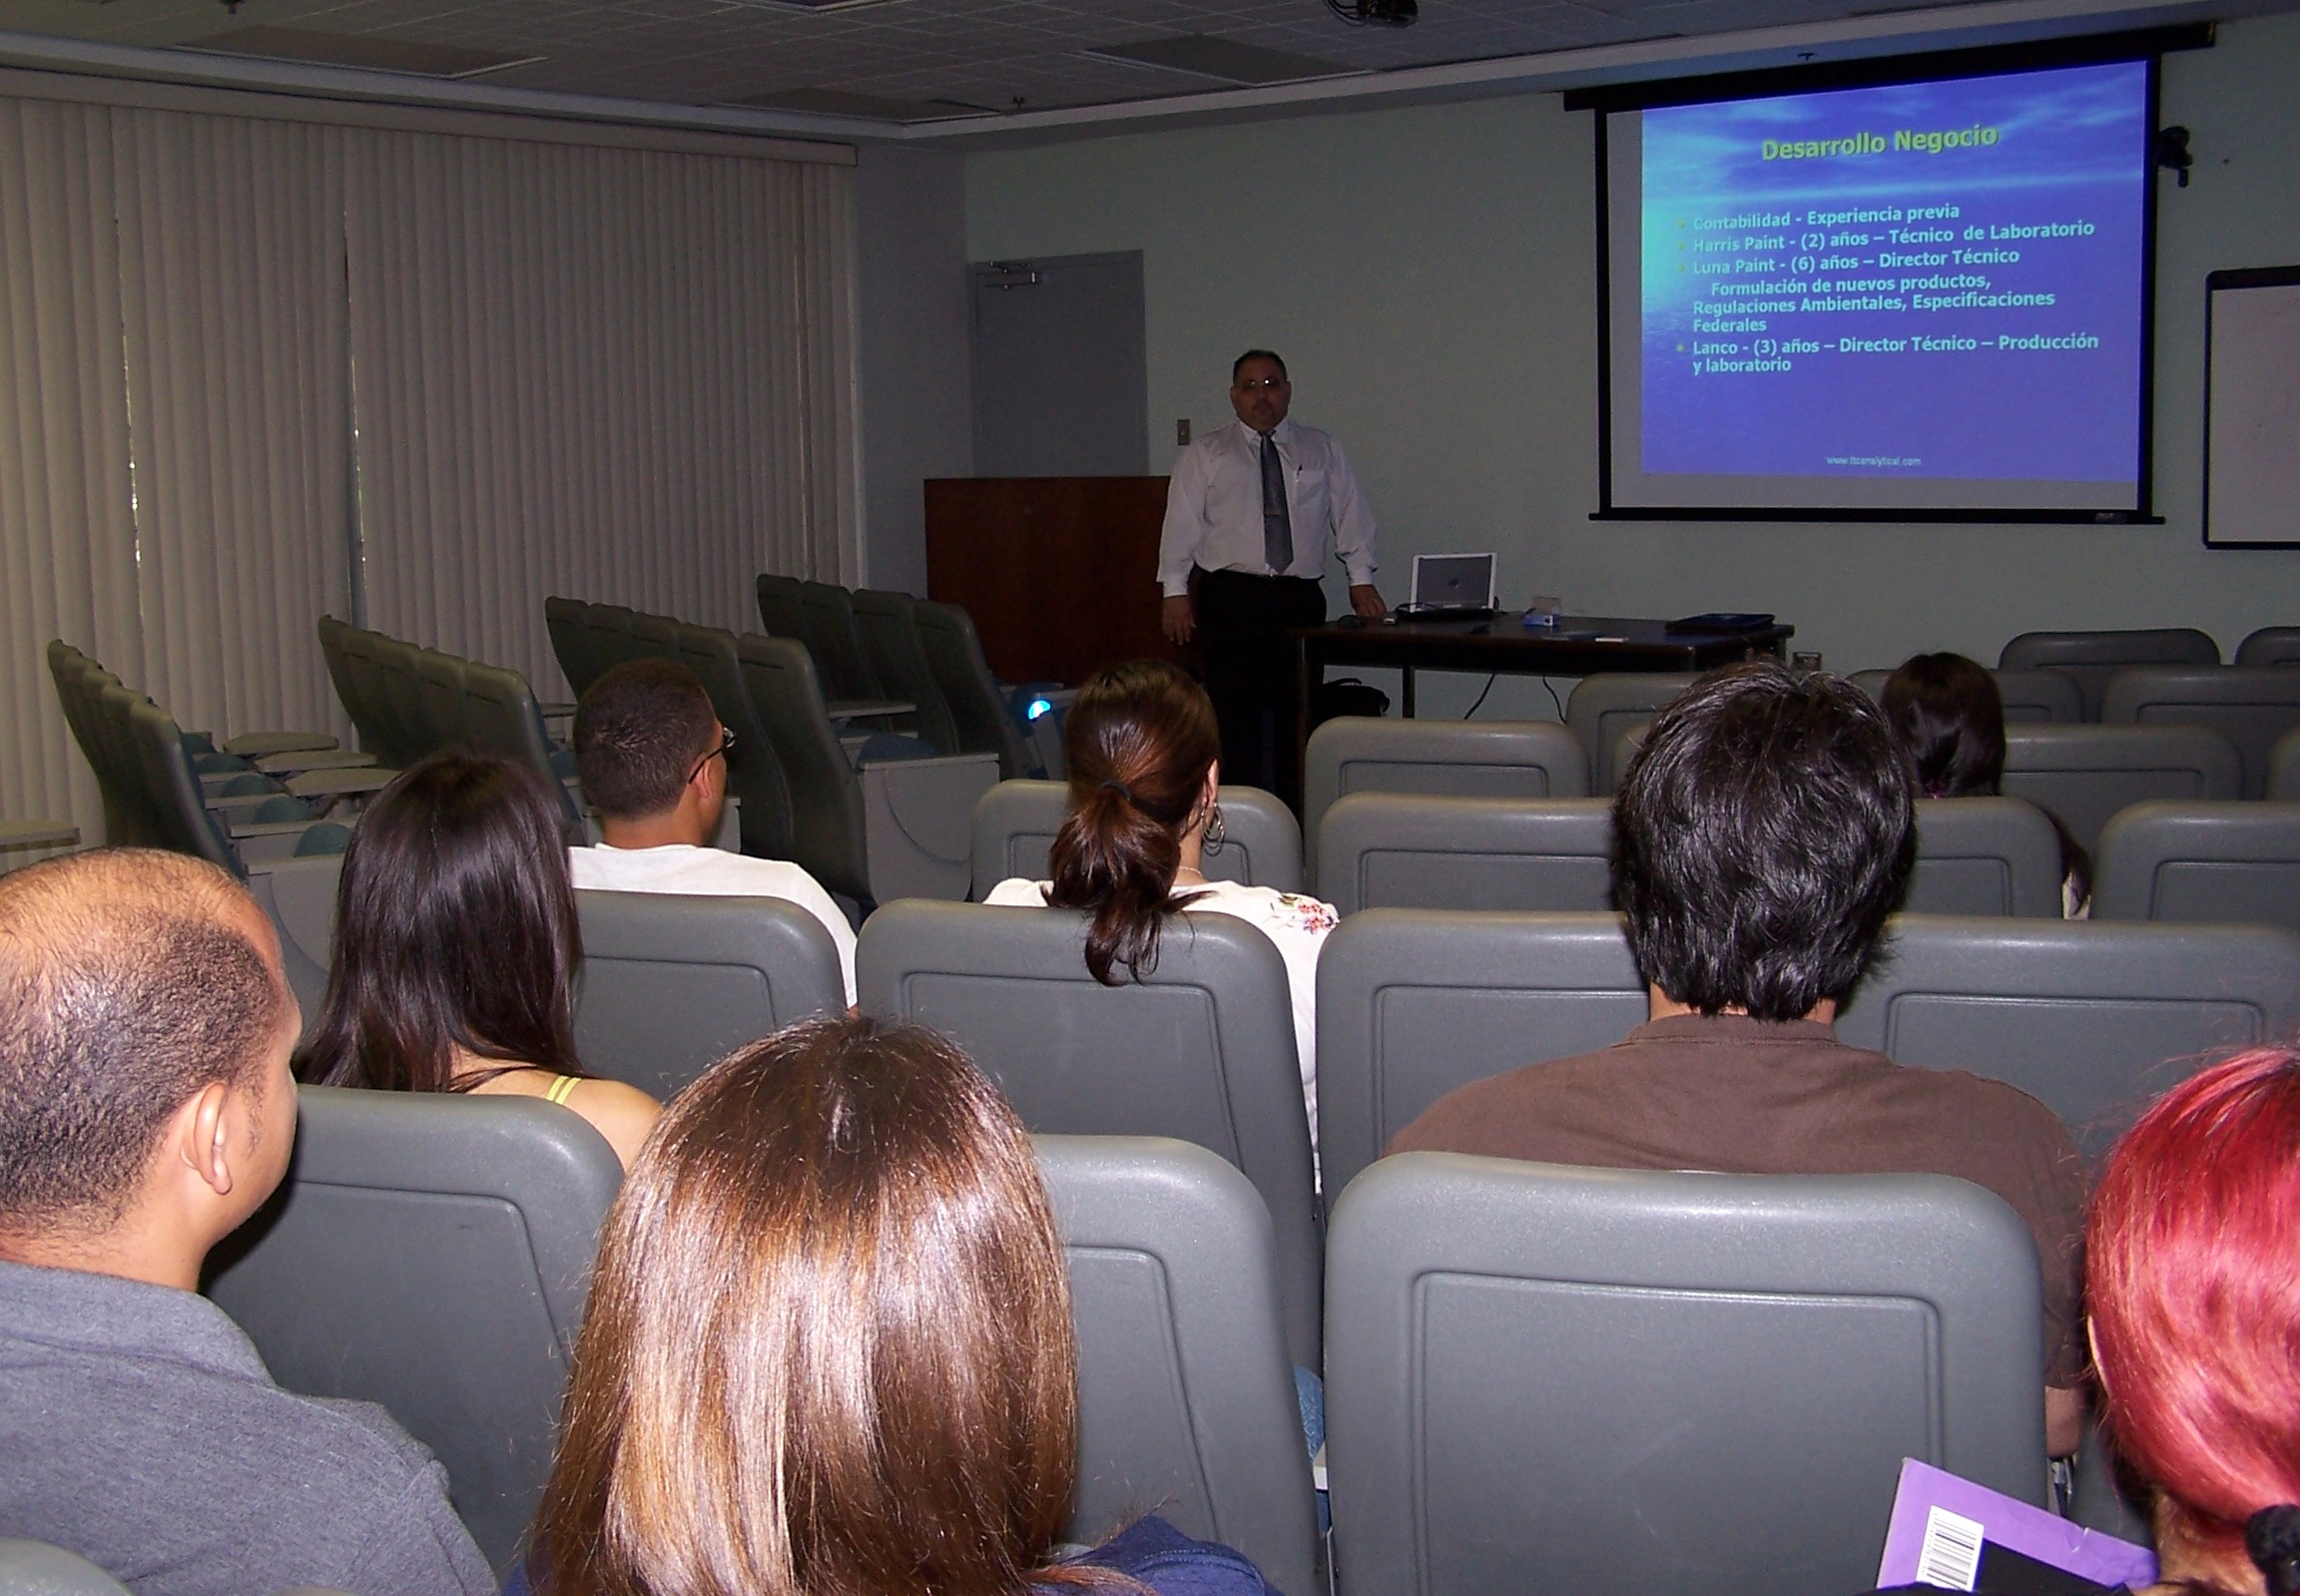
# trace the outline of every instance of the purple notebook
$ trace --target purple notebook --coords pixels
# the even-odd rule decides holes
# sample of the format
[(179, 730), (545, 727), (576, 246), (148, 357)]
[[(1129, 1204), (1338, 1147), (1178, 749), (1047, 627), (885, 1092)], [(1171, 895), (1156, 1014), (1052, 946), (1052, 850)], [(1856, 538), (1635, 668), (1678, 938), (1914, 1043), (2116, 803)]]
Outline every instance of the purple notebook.
[[(2022, 1588), (2041, 1593), (2070, 1588), (2064, 1580), (2055, 1583), (2050, 1570), (2096, 1586), (2142, 1588), (2156, 1581), (2157, 1561), (2149, 1549), (2093, 1530), (1912, 1458), (1904, 1460), (1878, 1580), (1880, 1588), (1923, 1583), (1951, 1590), (1974, 1591), (1984, 1583), (1984, 1560), (2013, 1577), (1986, 1581), (1993, 1588)], [(2023, 1565), (2042, 1565), (2030, 1576), (2015, 1572)]]

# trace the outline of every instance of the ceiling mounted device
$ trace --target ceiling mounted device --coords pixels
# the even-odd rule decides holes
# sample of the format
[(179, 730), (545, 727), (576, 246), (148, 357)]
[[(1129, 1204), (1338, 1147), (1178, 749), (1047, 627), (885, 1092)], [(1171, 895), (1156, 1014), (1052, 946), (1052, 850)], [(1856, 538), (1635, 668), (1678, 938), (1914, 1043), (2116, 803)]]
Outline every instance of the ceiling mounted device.
[(1412, 26), (1418, 18), (1419, 11), (1418, 0), (1325, 0), (1327, 8), (1339, 19), (1351, 26), (1378, 26), (1401, 28)]

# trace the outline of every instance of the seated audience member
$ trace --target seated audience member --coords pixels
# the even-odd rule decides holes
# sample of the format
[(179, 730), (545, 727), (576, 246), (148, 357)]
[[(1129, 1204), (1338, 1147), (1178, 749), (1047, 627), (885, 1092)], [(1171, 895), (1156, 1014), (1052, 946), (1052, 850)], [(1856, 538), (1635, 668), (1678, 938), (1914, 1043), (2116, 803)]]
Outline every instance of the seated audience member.
[(661, 1110), (652, 1097), (624, 1083), (587, 1077), (576, 1059), (572, 1000), (582, 943), (568, 871), (561, 805), (536, 774), (511, 763), (449, 751), (418, 762), (390, 784), (361, 814), (343, 858), (329, 977), (320, 1017), (295, 1056), (298, 1078), (330, 1086), (543, 1097), (591, 1122), (628, 1166)]
[(1097, 981), (1119, 986), (1118, 965), (1135, 978), (1155, 966), (1165, 917), (1179, 910), (1225, 914), (1251, 923), (1279, 948), (1288, 971), (1301, 1075), (1313, 1137), (1316, 1132), (1315, 1024), (1317, 959), (1325, 939), (1339, 921), (1334, 907), (1314, 898), (1207, 877), (1202, 868), (1204, 850), (1221, 841), (1217, 723), (1205, 690), (1170, 663), (1142, 659), (1107, 668), (1087, 680), (1068, 715), (1064, 735), (1070, 808), (1051, 848), (1047, 883), (1009, 877), (985, 896), (988, 904), (1091, 910), (1084, 960)]
[[(1914, 655), (1889, 677), (1880, 696), (1886, 716), (1912, 762), (1922, 798), (1939, 798), (2001, 795), (2007, 750), (2002, 694), (1994, 676), (1977, 662), (1952, 653)], [(2085, 918), (2089, 911), (2090, 858), (2055, 814), (2039, 806), (2058, 836), (2063, 874), (2063, 918)]]
[(488, 1566), (447, 1501), (444, 1470), (379, 1407), (300, 1397), (277, 1388), (245, 1333), (196, 1290), (206, 1254), (267, 1201), (288, 1169), (296, 1123), (296, 1088), (287, 1065), (298, 1022), (271, 922), (224, 871), (187, 855), (108, 849), (37, 865), (0, 879), (0, 1533), (55, 1543), (99, 1564), (140, 1596), (248, 1596), (307, 1585), (348, 1588), (367, 1596), (481, 1596), (495, 1588)]
[(2300, 1277), (2294, 1253), (2300, 1213), (2300, 1054), (2281, 1046), (2253, 1050), (2208, 1068), (2165, 1093), (2113, 1147), (2099, 1175), (2086, 1234), (2086, 1275), (2091, 1333), (2107, 1436), (2130, 1470), (2152, 1488), (2162, 1596), (2178, 1592), (2247, 1596), (2300, 1590)]
[(1650, 1019), (1616, 1047), (1479, 1081), (1445, 1096), (1392, 1140), (1390, 1151), (1440, 1150), (1577, 1165), (1776, 1174), (1934, 1172), (1965, 1178), (2003, 1197), (2030, 1228), (2042, 1265), (2049, 1441), (2055, 1456), (2073, 1450), (2081, 1419), (2084, 1358), (2078, 1322), (2076, 1244), (2084, 1171), (2061, 1125), (2045, 1106), (2011, 1086), (1964, 1072), (1907, 1067), (1836, 1041), (1833, 1016), (1875, 954), (1912, 868), (1915, 842), (1909, 770), (1880, 710), (1848, 682), (1761, 661), (1704, 678), (1660, 712), (1613, 804), (1612, 887), (1649, 1000)]
[(1269, 1589), (1246, 1559), (1146, 1517), (1073, 1562), (1053, 1550), (1071, 1514), (1077, 1462), (1076, 1348), (1063, 1251), (1027, 1134), (994, 1085), (934, 1032), (841, 1017), (804, 1022), (748, 1046), (715, 1065), (673, 1103), (608, 1216), (569, 1387), (556, 1461), (535, 1530), (530, 1570), (541, 1596), (712, 1590), (818, 1596), (1006, 1595), (1080, 1586), (1207, 1596), (1258, 1596)]
[(791, 861), (747, 856), (710, 845), (719, 832), (727, 786), (726, 757), (734, 745), (700, 680), (685, 666), (669, 659), (642, 659), (621, 663), (600, 676), (580, 699), (572, 735), (585, 799), (600, 813), (604, 844), (570, 850), (574, 883), (578, 888), (775, 897), (795, 903), (821, 922), (838, 948), (848, 1002), (855, 1003), (856, 934), (836, 902), (805, 868)]

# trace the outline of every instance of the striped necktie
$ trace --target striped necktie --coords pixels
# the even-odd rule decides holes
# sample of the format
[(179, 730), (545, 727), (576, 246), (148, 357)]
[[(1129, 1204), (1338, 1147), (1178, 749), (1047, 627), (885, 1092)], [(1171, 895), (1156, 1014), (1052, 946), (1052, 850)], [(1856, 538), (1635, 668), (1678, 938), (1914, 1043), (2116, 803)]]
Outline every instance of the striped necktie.
[(1285, 575), (1293, 561), (1290, 509), (1284, 466), (1273, 433), (1261, 434), (1261, 453), (1260, 460), (1266, 561), (1276, 575)]

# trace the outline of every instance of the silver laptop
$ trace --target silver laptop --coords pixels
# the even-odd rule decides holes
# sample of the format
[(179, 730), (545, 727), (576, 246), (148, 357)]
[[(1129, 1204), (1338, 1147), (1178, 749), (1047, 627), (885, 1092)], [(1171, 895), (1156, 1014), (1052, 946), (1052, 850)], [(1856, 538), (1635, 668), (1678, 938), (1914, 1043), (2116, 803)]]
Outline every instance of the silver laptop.
[(1409, 612), (1420, 616), (1490, 614), (1496, 609), (1496, 556), (1492, 553), (1422, 555), (1414, 556)]

